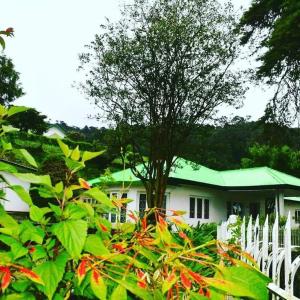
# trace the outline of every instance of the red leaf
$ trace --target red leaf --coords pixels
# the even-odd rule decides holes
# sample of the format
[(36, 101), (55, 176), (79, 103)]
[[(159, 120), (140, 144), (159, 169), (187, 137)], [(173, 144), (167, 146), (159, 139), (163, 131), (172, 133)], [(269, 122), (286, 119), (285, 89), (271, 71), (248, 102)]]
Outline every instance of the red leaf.
[(147, 285), (145, 281), (139, 281), (138, 284), (139, 287), (144, 289), (148, 286)]
[(0, 271), (4, 273), (2, 277), (1, 284), (1, 288), (3, 292), (9, 285), (11, 281), (11, 273), (9, 268), (7, 267), (3, 267), (5, 268), (1, 268), (3, 269)]
[(179, 235), (182, 239), (188, 240), (188, 238), (186, 234), (183, 232), (181, 231), (180, 230)]
[(182, 272), (180, 273), (181, 281), (183, 285), (186, 289), (190, 289), (191, 287), (191, 282), (187, 276)]
[(136, 217), (137, 216), (132, 213), (134, 212), (130, 212), (128, 215), (130, 218), (136, 222), (138, 222), (138, 218)]
[(21, 268), (20, 266), (19, 271), (22, 273), (28, 278), (33, 281), (38, 283), (43, 284), (43, 282), (40, 277), (40, 276), (35, 273), (32, 271), (26, 268), (22, 267)]
[(173, 272), (167, 277), (166, 281), (168, 282), (172, 282), (173, 281), (175, 277), (175, 273)]
[(36, 248), (34, 247), (30, 247), (28, 251), (30, 252), (28, 253), (32, 253), (36, 251)]
[(199, 284), (204, 284), (205, 282), (202, 276), (192, 271), (190, 271), (188, 272), (191, 277)]
[(6, 33), (10, 34), (14, 32), (14, 29), (11, 27), (10, 27), (5, 30), (6, 32)]
[(80, 282), (81, 282), (86, 274), (86, 272), (87, 260), (82, 260), (78, 267), (77, 272), (78, 277), (79, 281)]
[(99, 284), (100, 275), (98, 271), (94, 269), (92, 273), (92, 277), (93, 277), (95, 283), (98, 284)]
[(111, 247), (114, 249), (115, 249), (121, 253), (124, 253), (125, 251), (125, 249), (122, 244), (115, 244)]
[(104, 225), (103, 224), (99, 224), (99, 228), (100, 227), (102, 231), (107, 232), (108, 232), (108, 228)]
[(91, 188), (88, 182), (85, 180), (81, 178), (79, 178), (79, 182), (81, 187), (85, 189), (90, 189)]
[(167, 227), (167, 222), (160, 216), (158, 216), (158, 222), (161, 229), (163, 232)]
[(144, 218), (140, 221), (142, 222), (142, 226), (143, 230), (146, 230), (147, 226), (147, 220), (148, 219)]

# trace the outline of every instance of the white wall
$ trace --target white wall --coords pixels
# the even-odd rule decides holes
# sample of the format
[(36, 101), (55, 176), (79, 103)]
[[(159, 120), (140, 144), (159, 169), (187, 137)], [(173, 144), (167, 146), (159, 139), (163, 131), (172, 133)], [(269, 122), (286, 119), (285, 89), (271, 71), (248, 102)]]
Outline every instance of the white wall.
[(285, 200), (284, 209), (285, 207), (285, 215), (287, 216), (290, 211), (291, 215), (291, 223), (292, 227), (299, 227), (299, 223), (296, 223), (295, 220), (295, 210), (300, 210), (300, 202), (298, 201), (289, 201)]
[[(5, 199), (7, 199), (7, 201), (1, 200), (0, 201), (6, 211), (19, 212), (28, 212), (29, 210), (29, 206), (24, 202), (23, 202), (17, 194), (9, 188), (5, 187), (7, 185), (3, 182), (0, 183), (0, 188), (4, 188), (4, 190), (6, 194)], [(30, 184), (20, 180), (11, 174), (4, 172), (0, 172), (2, 176), (6, 179), (9, 184), (14, 185), (18, 185), (22, 186), (28, 191), (30, 187)]]

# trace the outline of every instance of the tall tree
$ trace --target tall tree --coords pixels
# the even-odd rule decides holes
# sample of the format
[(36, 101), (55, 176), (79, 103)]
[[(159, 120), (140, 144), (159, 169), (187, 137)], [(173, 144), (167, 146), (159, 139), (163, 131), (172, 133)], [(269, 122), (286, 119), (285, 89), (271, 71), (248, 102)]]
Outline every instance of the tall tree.
[(274, 116), (277, 120), (286, 122), (293, 119), (300, 110), (300, 0), (254, 0), (249, 8), (244, 14), (241, 20), (240, 25), (243, 30), (242, 40), (242, 44), (254, 43), (256, 50), (260, 50), (258, 56), (258, 61), (260, 61), (260, 65), (257, 70), (256, 75), (259, 80), (265, 79), (266, 83), (275, 87), (275, 93), (269, 104), (269, 108), (273, 109), (276, 114)]
[[(104, 117), (117, 126), (117, 130), (131, 145), (133, 154), (130, 160), (130, 165), (134, 173), (144, 184), (147, 194), (148, 207), (162, 207), (169, 173), (176, 164), (175, 157), (185, 142), (195, 124), (199, 124), (209, 119), (220, 105), (237, 105), (243, 93), (241, 74), (232, 68), (234, 62), (237, 57), (239, 42), (234, 32), (236, 24), (231, 4), (222, 5), (214, 0), (135, 0), (133, 4), (123, 9), (121, 20), (115, 23), (109, 22), (101, 27), (101, 31), (89, 46), (89, 51), (81, 55), (81, 66), (86, 72), (87, 78), (82, 87), (86, 93), (100, 109), (99, 117)], [(148, 158), (146, 163), (143, 155), (146, 150)]]
[(5, 105), (7, 105), (23, 95), (24, 95), (24, 93), (19, 81), (19, 73), (16, 71), (13, 63), (12, 60), (1, 54), (0, 59), (0, 104)]
[(36, 134), (42, 134), (47, 130), (48, 126), (46, 122), (47, 116), (42, 114), (33, 108), (31, 108), (21, 114), (17, 114), (11, 117), (10, 122), (13, 126), (20, 129), (21, 130), (26, 131), (30, 131)]

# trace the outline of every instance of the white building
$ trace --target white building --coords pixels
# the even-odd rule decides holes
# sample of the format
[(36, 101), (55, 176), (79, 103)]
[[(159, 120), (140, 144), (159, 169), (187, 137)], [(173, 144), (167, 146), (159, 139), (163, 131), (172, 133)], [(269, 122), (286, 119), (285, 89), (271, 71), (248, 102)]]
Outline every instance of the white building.
[[(186, 211), (185, 220), (192, 225), (196, 225), (197, 223), (218, 222), (227, 220), (228, 216), (232, 214), (237, 214), (242, 216), (251, 214), (252, 216), (269, 214), (277, 211), (282, 215), (286, 215), (290, 210), (293, 217), (293, 225), (296, 226), (300, 219), (300, 179), (278, 171), (265, 167), (224, 171), (216, 171), (205, 167), (182, 159), (178, 159), (177, 167), (171, 172), (166, 192), (166, 200), (163, 206), (167, 209)], [(117, 172), (111, 175), (112, 180), (107, 184), (110, 194), (126, 197), (134, 200), (127, 205), (127, 210), (137, 211), (142, 213), (146, 206), (146, 195), (145, 190), (139, 179), (134, 176), (129, 168), (125, 170)], [(90, 185), (104, 184), (109, 178), (102, 177), (89, 180)], [(110, 216), (113, 223), (117, 217), (114, 214)], [(125, 221), (125, 212), (122, 213), (122, 221)], [(126, 189), (122, 189), (123, 182)]]
[(56, 125), (53, 125), (49, 127), (47, 131), (43, 134), (45, 137), (59, 139), (64, 139), (66, 135), (66, 134), (63, 129)]

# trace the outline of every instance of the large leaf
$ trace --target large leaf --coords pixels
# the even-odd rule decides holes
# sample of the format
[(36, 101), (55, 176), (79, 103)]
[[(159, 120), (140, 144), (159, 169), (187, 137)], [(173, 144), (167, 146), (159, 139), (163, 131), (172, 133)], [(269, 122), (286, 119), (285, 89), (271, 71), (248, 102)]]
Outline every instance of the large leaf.
[(32, 155), (26, 150), (24, 149), (18, 149), (18, 151), (25, 159), (29, 164), (36, 168), (38, 167), (36, 162)]
[(35, 184), (41, 184), (49, 186), (52, 186), (50, 176), (48, 175), (37, 175), (29, 173), (17, 173), (13, 175), (15, 176), (21, 180), (23, 180), (23, 181)]
[(52, 211), (49, 207), (40, 208), (34, 205), (33, 204), (30, 208), (29, 215), (30, 215), (30, 219), (34, 221), (35, 222), (42, 222), (43, 220), (44, 215)]
[(3, 171), (11, 173), (16, 173), (17, 171), (17, 169), (13, 166), (7, 163), (0, 161), (0, 171)]
[(91, 287), (93, 292), (98, 299), (102, 300), (106, 300), (107, 292), (107, 287), (105, 282), (98, 272), (99, 271), (93, 270), (92, 273), (90, 281)]
[(80, 157), (80, 153), (79, 146), (78, 146), (72, 151), (71, 155), (71, 159), (77, 161), (78, 161)]
[(115, 207), (112, 202), (107, 196), (106, 194), (102, 192), (99, 188), (96, 187), (84, 192), (84, 196), (85, 195), (94, 199), (98, 202), (106, 206), (111, 208), (115, 208)]
[(35, 272), (40, 276), (44, 283), (44, 286), (39, 287), (42, 292), (49, 298), (47, 299), (52, 299), (53, 296), (57, 288), (59, 283), (62, 279), (65, 271), (65, 267), (67, 262), (68, 257), (66, 253), (64, 252), (57, 257), (55, 261), (47, 261), (39, 265), (35, 268), (34, 267), (34, 272)]
[(30, 206), (32, 205), (32, 201), (31, 197), (29, 193), (23, 186), (17, 185), (13, 185), (9, 187), (22, 199), (22, 200)]
[(45, 233), (41, 227), (35, 227), (30, 221), (26, 220), (20, 224), (20, 238), (22, 243), (27, 243), (25, 242), (31, 241), (35, 242), (39, 244), (42, 244), (45, 234)]
[(104, 153), (107, 150), (102, 150), (104, 151), (94, 152), (84, 151), (83, 155), (82, 156), (82, 161), (84, 162), (92, 159)]
[(72, 258), (80, 258), (81, 252), (84, 246), (87, 234), (87, 222), (82, 220), (68, 220), (55, 224), (52, 227), (53, 232), (65, 248)]
[(11, 106), (7, 112), (8, 117), (9, 117), (15, 114), (23, 112), (28, 110), (30, 108), (23, 106), (12, 106), (12, 108)]
[(96, 256), (98, 256), (109, 255), (110, 253), (103, 243), (101, 238), (97, 235), (93, 234), (87, 237), (84, 247), (84, 250)]
[(241, 297), (246, 297), (252, 299), (268, 300), (268, 294), (267, 285), (271, 280), (259, 271), (251, 267), (235, 266), (233, 267), (221, 267), (219, 272), (216, 274), (216, 278), (206, 279), (209, 285), (216, 289), (226, 293), (232, 296)]
[(4, 233), (11, 236), (17, 237), (19, 233), (19, 226), (17, 222), (10, 216), (7, 214), (1, 204), (0, 205), (0, 225), (1, 225), (0, 229), (0, 233)]
[(112, 293), (111, 298), (111, 300), (127, 300), (127, 292), (125, 288), (121, 285), (118, 285), (114, 290)]
[(0, 235), (0, 241), (2, 242), (11, 248), (11, 253), (13, 256), (14, 260), (15, 260), (27, 254), (28, 253), (28, 249), (24, 247), (23, 247), (22, 243), (21, 243), (12, 237), (5, 235)]
[(69, 157), (71, 153), (71, 151), (68, 146), (59, 139), (57, 141), (62, 151), (65, 156), (65, 157)]
[(74, 203), (69, 203), (66, 207), (64, 211), (63, 210), (63, 215), (65, 219), (81, 219), (87, 215), (87, 211), (85, 209)]

